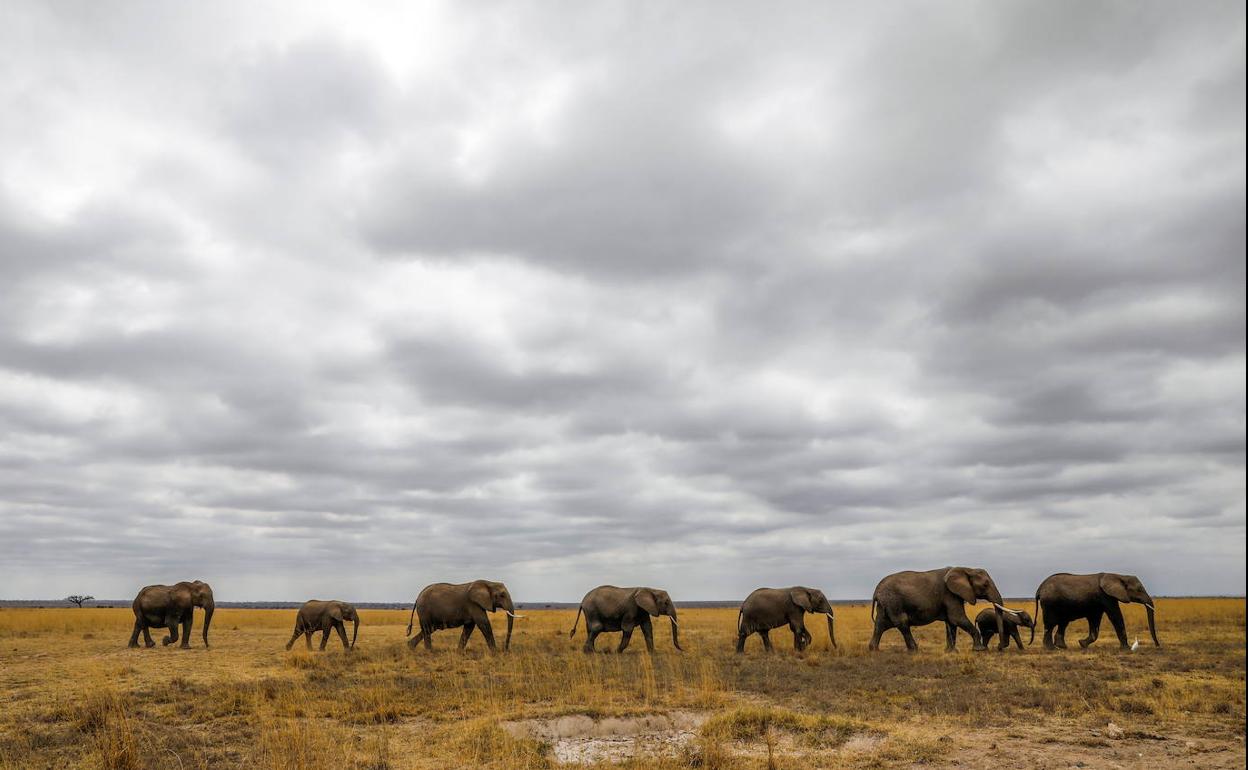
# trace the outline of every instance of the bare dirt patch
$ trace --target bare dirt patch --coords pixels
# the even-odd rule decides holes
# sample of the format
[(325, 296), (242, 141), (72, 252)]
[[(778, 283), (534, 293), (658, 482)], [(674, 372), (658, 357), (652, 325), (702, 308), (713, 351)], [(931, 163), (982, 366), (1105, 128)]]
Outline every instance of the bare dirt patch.
[(554, 758), (562, 764), (589, 764), (605, 761), (620, 761), (639, 756), (674, 756), (697, 738), (699, 729), (708, 717), (705, 713), (692, 711), (672, 711), (641, 716), (593, 718), (584, 714), (567, 715), (546, 719), (531, 719), (502, 722), (501, 727), (513, 737), (537, 739), (550, 745)]

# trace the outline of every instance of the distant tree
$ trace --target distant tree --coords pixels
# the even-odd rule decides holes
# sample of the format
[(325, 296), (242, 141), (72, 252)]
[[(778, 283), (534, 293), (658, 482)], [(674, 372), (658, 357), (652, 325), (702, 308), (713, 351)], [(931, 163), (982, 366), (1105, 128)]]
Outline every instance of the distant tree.
[(93, 600), (94, 596), (84, 595), (73, 595), (66, 597), (66, 601), (67, 601), (81, 608), (85, 602)]

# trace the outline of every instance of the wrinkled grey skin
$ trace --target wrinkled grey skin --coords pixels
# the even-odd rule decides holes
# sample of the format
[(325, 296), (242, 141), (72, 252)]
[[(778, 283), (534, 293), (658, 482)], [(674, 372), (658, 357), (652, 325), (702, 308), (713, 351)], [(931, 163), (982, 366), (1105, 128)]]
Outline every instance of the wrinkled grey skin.
[(769, 630), (787, 625), (793, 633), (795, 650), (802, 651), (810, 644), (811, 636), (803, 624), (806, 612), (826, 615), (829, 636), (832, 646), (836, 647), (833, 611), (824, 593), (817, 589), (799, 586), (788, 588), (760, 588), (751, 593), (742, 604), (738, 618), (738, 634), (736, 652), (743, 653), (747, 637), (757, 632), (762, 639), (765, 650), (772, 651)]
[(586, 594), (581, 603), (569, 636), (574, 637), (581, 615), (585, 615), (587, 636), (583, 651), (592, 654), (597, 636), (604, 632), (622, 632), (622, 637), (616, 653), (622, 652), (628, 647), (634, 628), (641, 628), (649, 652), (654, 653), (653, 630), (650, 617), (667, 616), (670, 620), (673, 646), (678, 650), (682, 650), (678, 637), (678, 626), (676, 609), (668, 593), (660, 589), (644, 587), (619, 587), (606, 585), (597, 587)]
[[(407, 643), (414, 648), (423, 640), (426, 650), (432, 650), (431, 635), (438, 630), (463, 627), (457, 649), (463, 651), (474, 629), (480, 631), (491, 652), (498, 652), (488, 614), (501, 609), (507, 614), (507, 628), (504, 650), (509, 650), (515, 615), (513, 601), (505, 585), (497, 581), (478, 580), (461, 584), (436, 583), (425, 587), (414, 602), (412, 616), (419, 621), (420, 632)], [(412, 634), (413, 624), (410, 619), (406, 634)]]
[[(946, 626), (946, 651), (953, 651), (956, 643), (956, 630), (960, 628), (972, 637), (975, 651), (987, 649), (978, 630), (966, 615), (964, 603), (976, 604), (979, 599), (986, 599), (996, 605), (1002, 605), (1002, 597), (989, 574), (983, 569), (960, 567), (947, 567), (923, 572), (906, 571), (889, 575), (877, 585), (872, 600), (873, 634), (868, 650), (877, 651), (882, 633), (891, 628), (897, 628), (903, 636), (908, 650), (914, 652), (918, 648), (910, 628), (944, 620)], [(1002, 614), (998, 608), (996, 613), (1002, 649), (1008, 645), (1008, 639), (1004, 636)]]
[[(300, 636), (304, 636), (307, 649), (311, 650), (311, 637), (317, 630), (322, 632), (319, 649), (324, 651), (331, 631), (337, 631), (345, 650), (353, 649), (357, 638), (360, 621), (359, 615), (352, 604), (336, 600), (310, 600), (303, 605), (298, 612), (293, 635), (284, 648), (289, 651)], [(353, 621), (353, 633), (349, 645), (345, 629), (345, 621)]]
[(1127, 648), (1128, 644), (1124, 620), (1119, 604), (1123, 602), (1143, 604), (1146, 608), (1149, 631), (1155, 645), (1160, 647), (1155, 628), (1155, 613), (1153, 600), (1137, 576), (1112, 573), (1077, 574), (1059, 573), (1046, 578), (1037, 589), (1035, 602), (1038, 620), (1042, 611), (1045, 649), (1066, 648), (1065, 635), (1067, 625), (1074, 620), (1087, 619), (1089, 626), (1088, 636), (1078, 642), (1084, 649), (1098, 639), (1102, 617), (1108, 616), (1122, 648)]
[(181, 649), (189, 648), (189, 640), (193, 624), (193, 608), (197, 606), (204, 609), (204, 622), (202, 634), (204, 646), (208, 648), (208, 633), (215, 609), (215, 603), (211, 587), (206, 583), (197, 580), (192, 582), (183, 581), (171, 586), (165, 585), (151, 585), (141, 589), (132, 604), (135, 622), (128, 646), (137, 649), (139, 633), (143, 634), (147, 648), (156, 646), (148, 629), (155, 627), (168, 628), (169, 634), (162, 639), (162, 644), (169, 645), (179, 641), (178, 625), (182, 626)]
[[(1012, 638), (1020, 650), (1024, 648), (1019, 631), (1020, 626), (1030, 629), (1031, 633), (1028, 646), (1034, 641), (1035, 631), (1035, 622), (1031, 615), (1025, 611), (1018, 611), (1015, 617), (1004, 613), (1003, 622), (1006, 639)], [(996, 610), (986, 608), (977, 615), (975, 623), (981, 634), (984, 644), (988, 645), (993, 635), (997, 634), (996, 615)]]

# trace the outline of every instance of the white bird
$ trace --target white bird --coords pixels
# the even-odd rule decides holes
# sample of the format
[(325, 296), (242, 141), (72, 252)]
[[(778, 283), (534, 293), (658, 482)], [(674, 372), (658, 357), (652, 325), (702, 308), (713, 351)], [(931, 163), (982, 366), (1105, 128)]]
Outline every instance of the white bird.
[(1134, 652), (1138, 649), (1140, 643), (1138, 637), (1137, 637), (1132, 645), (1131, 644), (1130, 650)]

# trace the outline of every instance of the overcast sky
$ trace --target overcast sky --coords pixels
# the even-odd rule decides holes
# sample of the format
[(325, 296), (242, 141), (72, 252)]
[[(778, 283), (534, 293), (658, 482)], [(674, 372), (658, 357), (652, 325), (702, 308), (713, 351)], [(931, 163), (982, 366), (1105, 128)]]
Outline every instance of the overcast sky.
[(988, 2), (978, 3), (406, 3), (365, 13), (353, 4), (6, 2), (0, 42), (0, 598), (130, 597), (144, 584), (198, 578), (213, 583), (218, 600), (408, 600), (429, 581), (504, 579), (518, 600), (575, 600), (598, 583), (665, 586), (678, 600), (740, 597), (758, 585), (814, 584), (836, 597), (866, 597), (885, 573), (958, 564), (987, 567), (1007, 595), (1028, 595), (1052, 571), (1136, 572), (1155, 594), (1243, 593), (1245, 581), (1245, 25), (1243, 2)]

